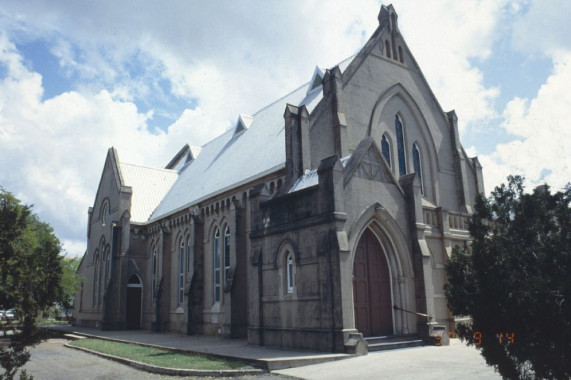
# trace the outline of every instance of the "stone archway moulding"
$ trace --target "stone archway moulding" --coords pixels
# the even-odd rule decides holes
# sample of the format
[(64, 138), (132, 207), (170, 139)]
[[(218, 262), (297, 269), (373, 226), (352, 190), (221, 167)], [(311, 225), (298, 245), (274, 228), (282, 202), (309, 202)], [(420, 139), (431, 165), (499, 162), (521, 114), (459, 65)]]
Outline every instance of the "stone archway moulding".
[[(378, 241), (385, 254), (391, 275), (392, 301), (400, 307), (409, 310), (415, 310), (415, 298), (414, 275), (412, 260), (410, 255), (411, 249), (398, 225), (392, 216), (377, 202), (365, 209), (356, 220), (349, 232), (349, 238), (350, 256), (348, 262), (351, 268), (347, 268), (347, 273), (353, 274), (353, 268), (357, 245), (366, 230), (370, 229)], [(406, 334), (414, 332), (416, 324), (412, 317), (401, 311), (395, 311), (393, 317), (396, 334)], [(353, 295), (350, 291), (349, 295), (351, 306), (345, 309), (353, 313)], [(351, 319), (354, 321), (354, 314)]]
[(424, 116), (415, 100), (401, 83), (396, 83), (390, 87), (383, 93), (379, 97), (375, 103), (370, 119), (367, 132), (367, 136), (371, 136), (373, 127), (380, 118), (381, 113), (390, 100), (397, 96), (400, 97), (412, 113), (417, 124), (425, 128), (420, 128), (420, 132), (424, 135), (426, 130), (429, 136), (423, 136), (427, 142), (430, 152), (429, 156), (432, 175), (434, 176), (436, 171), (440, 171), (440, 167), (438, 159), (437, 151), (432, 134)]

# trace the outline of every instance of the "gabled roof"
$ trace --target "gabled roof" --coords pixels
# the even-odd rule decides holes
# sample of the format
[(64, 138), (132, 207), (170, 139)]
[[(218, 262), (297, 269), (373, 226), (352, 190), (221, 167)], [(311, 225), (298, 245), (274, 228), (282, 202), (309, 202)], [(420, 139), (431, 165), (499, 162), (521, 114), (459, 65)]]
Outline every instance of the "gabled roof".
[[(249, 126), (240, 133), (236, 133), (236, 128), (231, 129), (203, 146), (201, 153), (193, 163), (182, 170), (176, 183), (164, 198), (152, 215), (151, 220), (155, 220), (186, 207), (197, 203), (204, 199), (285, 167), (285, 142), (283, 110), (287, 103), (306, 106), (310, 112), (322, 98), (321, 92), (316, 92), (306, 97), (307, 83), (278, 101), (271, 104), (254, 115)], [(242, 122), (246, 122), (246, 118), (242, 117)]]
[[(240, 115), (236, 126), (203, 146), (199, 156), (189, 165), (183, 167), (177, 180), (148, 220), (153, 221), (199, 203), (206, 199), (281, 169), (285, 167), (285, 137), (283, 113), (286, 104), (300, 106), (305, 105), (308, 112), (312, 112), (323, 96), (322, 91), (307, 91), (314, 82), (309, 82), (250, 116)], [(353, 57), (349, 57), (338, 65), (342, 72), (349, 64)], [(312, 78), (315, 83), (317, 68)]]
[(175, 182), (178, 177), (178, 173), (174, 170), (153, 168), (119, 162), (119, 167), (121, 178), (124, 185), (132, 188), (131, 208), (130, 210), (132, 223), (142, 223), (146, 222), (159, 203), (167, 193)]

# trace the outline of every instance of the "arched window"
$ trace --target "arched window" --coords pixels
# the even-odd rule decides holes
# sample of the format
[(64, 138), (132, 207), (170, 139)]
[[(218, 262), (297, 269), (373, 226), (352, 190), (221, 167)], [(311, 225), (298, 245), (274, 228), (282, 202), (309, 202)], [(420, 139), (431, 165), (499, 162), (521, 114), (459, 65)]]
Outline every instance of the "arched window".
[(184, 262), (185, 248), (184, 241), (185, 240), (181, 239), (179, 252), (178, 269), (178, 304), (182, 304), (184, 300), (183, 298), (184, 294)]
[(388, 165), (388, 166), (392, 168), (391, 157), (391, 151), (390, 144), (385, 134), (384, 136), (383, 134), (381, 142), (381, 146), (382, 154), (386, 161)]
[(152, 254), (152, 264), (151, 262), (152, 272), (151, 276), (152, 282), (151, 289), (153, 302), (153, 304), (156, 297), (156, 296), (157, 274), (157, 268), (158, 270), (157, 261), (157, 250), (155, 247)]
[(421, 188), (421, 193), (424, 194), (423, 182), (422, 167), (421, 155), (417, 145), (418, 144), (414, 143), (412, 148), (413, 164), (415, 173), (418, 175), (419, 180)]
[(228, 226), (225, 227), (224, 238), (224, 278), (226, 278), (226, 273), (230, 267), (230, 231)]
[(395, 116), (395, 128), (397, 143), (398, 156), (399, 170), (399, 175), (406, 175), (406, 159), (405, 155), (404, 134), (403, 125), (400, 117), (397, 113)]
[(399, 61), (402, 63), (404, 63), (403, 52), (403, 50), (401, 46), (398, 47)]
[(102, 207), (101, 216), (101, 225), (104, 226), (108, 224), (109, 218), (109, 203), (106, 201), (105, 201)]
[(221, 296), (221, 281), (220, 244), (220, 233), (217, 227), (214, 233), (213, 248), (214, 275), (214, 301), (219, 303)]
[(286, 251), (285, 254), (286, 260), (285, 264), (286, 270), (286, 290), (288, 294), (292, 294), (294, 291), (294, 260), (293, 253)]
[(391, 51), (390, 44), (388, 40), (386, 40), (385, 43), (385, 48), (386, 56), (389, 58), (391, 58)]

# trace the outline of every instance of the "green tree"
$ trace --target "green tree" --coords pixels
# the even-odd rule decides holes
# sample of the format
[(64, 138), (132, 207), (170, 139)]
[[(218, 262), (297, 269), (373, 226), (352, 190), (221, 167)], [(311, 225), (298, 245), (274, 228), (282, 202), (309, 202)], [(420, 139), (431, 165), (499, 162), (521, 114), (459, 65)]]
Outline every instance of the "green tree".
[(65, 316), (69, 318), (73, 305), (74, 299), (76, 292), (80, 289), (82, 278), (77, 272), (80, 262), (80, 258), (76, 257), (72, 257), (60, 256), (60, 263), (62, 270), (61, 289), (62, 287), (62, 296), (57, 305), (65, 312)]
[(447, 265), (448, 283), (446, 290), (450, 307), (454, 315), (468, 315), (472, 317), (472, 325), (459, 325), (456, 330), (460, 338), (478, 347), (488, 364), (495, 366), (504, 378), (571, 378), (571, 256), (570, 185), (564, 191), (551, 194), (548, 185), (538, 187), (531, 193), (524, 193), (523, 178), (509, 176), (507, 185), (496, 187), (489, 198), (479, 197), (476, 202), (475, 213), (469, 230), (473, 238), (472, 246), (462, 249), (456, 247)]
[(15, 324), (1, 325), (5, 336), (8, 331), (12, 334), (9, 347), (0, 349), (0, 364), (6, 372), (0, 378), (12, 379), (20, 366), (26, 363), (29, 358), (28, 347), (38, 343), (42, 337), (36, 325), (36, 318), (61, 299), (63, 294), (61, 285), (62, 273), (60, 258), (61, 244), (49, 225), (40, 221), (29, 206), (23, 205), (11, 194), (0, 187), (0, 309), (15, 309), (18, 320)]

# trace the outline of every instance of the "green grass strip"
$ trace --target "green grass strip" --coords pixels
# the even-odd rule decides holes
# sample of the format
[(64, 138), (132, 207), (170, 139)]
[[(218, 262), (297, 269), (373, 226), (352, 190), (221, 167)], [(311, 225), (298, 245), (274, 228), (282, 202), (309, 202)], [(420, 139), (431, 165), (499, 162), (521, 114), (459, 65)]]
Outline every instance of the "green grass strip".
[(207, 357), (199, 355), (181, 353), (155, 348), (148, 347), (125, 343), (96, 339), (82, 339), (75, 341), (69, 343), (73, 346), (81, 347), (106, 354), (112, 355), (144, 363), (162, 367), (182, 369), (215, 370), (253, 369), (253, 367), (241, 363), (228, 361), (220, 359)]

